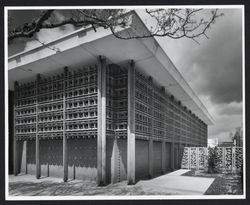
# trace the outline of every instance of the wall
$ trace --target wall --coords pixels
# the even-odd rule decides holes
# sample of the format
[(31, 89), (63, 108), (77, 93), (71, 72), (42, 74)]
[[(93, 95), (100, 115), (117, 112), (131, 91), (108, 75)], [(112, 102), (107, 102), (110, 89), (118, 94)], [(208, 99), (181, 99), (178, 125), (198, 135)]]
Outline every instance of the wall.
[[(97, 65), (80, 70), (70, 71), (66, 69), (59, 75), (47, 77), (43, 76), (37, 76), (37, 82), (15, 84), (16, 106), (17, 110), (15, 114), (17, 118), (16, 123), (16, 140), (28, 140), (27, 149), (27, 173), (35, 173), (35, 137), (40, 137), (40, 159), (42, 176), (54, 176), (63, 177), (63, 170), (62, 155), (63, 151), (62, 138), (66, 136), (68, 143), (68, 179), (96, 179), (97, 171), (96, 140), (98, 127), (97, 122)], [(174, 160), (175, 168), (179, 168), (183, 148), (178, 146), (188, 141), (196, 145), (202, 143), (206, 138), (207, 126), (178, 102), (162, 88), (150, 77), (135, 70), (136, 81), (135, 86), (135, 168), (136, 180), (149, 177), (149, 139), (153, 140), (153, 172), (155, 176), (162, 174), (162, 140), (171, 142), (173, 138), (175, 143), (174, 152)], [(128, 104), (127, 99), (127, 69), (112, 64), (107, 66), (106, 109), (107, 113), (106, 134), (107, 141), (106, 148), (106, 168), (107, 182), (115, 182), (126, 179), (127, 163), (127, 108)], [(166, 169), (170, 171), (171, 159), (170, 143), (166, 143)], [(204, 139), (197, 138), (201, 135)], [(21, 163), (19, 159), (19, 168)]]
[(36, 171), (36, 157), (35, 159), (36, 153), (35, 140), (28, 140), (27, 143), (27, 173), (30, 174), (35, 175)]
[(166, 171), (170, 171), (171, 169), (171, 143), (166, 143), (166, 148), (165, 152), (166, 160)]
[(72, 139), (68, 140), (68, 175), (69, 179), (79, 179), (81, 180), (86, 179), (90, 179), (95, 180), (97, 175), (97, 149), (96, 151), (97, 146), (97, 142), (96, 138), (85, 138), (81, 139)]
[(153, 144), (153, 176), (157, 176), (161, 175), (162, 167), (162, 143), (157, 141), (158, 142), (154, 141)]
[(165, 140), (172, 141), (172, 138), (174, 138), (175, 143), (191, 143), (198, 146), (206, 144), (207, 138), (207, 125), (190, 111), (185, 107), (181, 103), (181, 102), (174, 98), (174, 96), (169, 94), (167, 90), (163, 87), (160, 87), (157, 83), (152, 77), (146, 75), (136, 70), (135, 74), (136, 78), (135, 89), (135, 94), (136, 102), (135, 107), (136, 127), (136, 138), (143, 138), (148, 140), (150, 138), (157, 140)]
[(148, 141), (144, 140), (136, 140), (135, 143), (135, 176), (136, 180), (147, 179), (148, 179), (149, 175), (149, 164), (148, 155), (149, 157)]
[(62, 152), (63, 154), (62, 145), (62, 140), (51, 140), (47, 139), (45, 140), (40, 140), (40, 158), (41, 172), (41, 176), (42, 176), (63, 177), (63, 163)]

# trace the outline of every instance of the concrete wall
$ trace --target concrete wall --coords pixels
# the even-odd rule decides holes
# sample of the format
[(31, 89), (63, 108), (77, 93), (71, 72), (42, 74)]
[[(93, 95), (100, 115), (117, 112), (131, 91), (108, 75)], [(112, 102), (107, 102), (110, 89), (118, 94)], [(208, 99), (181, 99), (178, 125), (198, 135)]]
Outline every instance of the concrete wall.
[(113, 138), (111, 139), (112, 138), (107, 138), (106, 141), (106, 182), (109, 183), (111, 182), (111, 161), (113, 149), (114, 140)]
[(174, 165), (175, 169), (178, 169), (179, 165), (179, 151), (178, 146), (176, 143), (174, 146)]
[(126, 180), (127, 176), (127, 140), (125, 139), (120, 139), (114, 140), (114, 138), (107, 138), (106, 143), (106, 182), (109, 183), (113, 183), (118, 182), (124, 180)]
[(92, 138), (88, 139), (89, 138), (85, 138), (83, 139), (72, 139), (68, 140), (68, 178), (71, 179), (90, 179), (95, 180), (97, 176), (97, 152), (96, 148), (97, 144), (97, 140)]
[(178, 163), (178, 168), (181, 168), (181, 164), (183, 156), (184, 150), (185, 145), (184, 144), (180, 144), (180, 145), (179, 149), (180, 147), (179, 152), (179, 163), (178, 161), (179, 165)]
[(117, 142), (118, 147), (119, 151), (119, 166), (120, 166), (118, 170), (119, 170), (119, 177), (120, 181), (125, 180), (126, 180), (127, 176), (127, 140), (125, 139), (118, 139)]
[[(95, 180), (97, 175), (96, 154), (96, 139), (69, 139), (68, 142), (68, 169), (69, 179), (91, 179)], [(62, 144), (62, 140), (40, 140), (40, 156), (41, 172), (41, 176), (50, 176), (63, 178), (63, 166), (62, 155), (63, 149)], [(36, 151), (35, 146), (35, 140), (27, 141), (27, 173), (30, 174), (35, 175), (36, 171), (36, 164), (35, 155)], [(24, 160), (22, 156), (24, 156), (23, 152), (25, 152), (23, 144), (23, 141), (19, 141), (18, 145), (19, 155), (18, 153), (19, 159), (18, 158), (19, 166), (19, 172), (24, 172), (24, 165), (23, 164)]]
[(166, 143), (166, 148), (165, 152), (166, 160), (166, 171), (170, 171), (171, 169), (171, 143)]
[(20, 140), (18, 141), (17, 142), (17, 147), (16, 145), (17, 151), (16, 149), (17, 155), (17, 167), (18, 173), (25, 173), (25, 166), (24, 161), (26, 161), (25, 157), (26, 155), (26, 147), (24, 147), (24, 141)]
[(135, 176), (136, 180), (144, 179), (148, 179), (149, 175), (149, 164), (148, 155), (149, 157), (148, 141), (144, 140), (142, 140), (136, 139), (135, 144)]
[(41, 176), (42, 176), (63, 177), (63, 163), (62, 152), (63, 154), (62, 140), (40, 140), (40, 156), (41, 172)]
[(153, 144), (153, 176), (157, 176), (161, 175), (162, 165), (162, 142), (158, 142), (154, 141)]
[(27, 141), (27, 173), (30, 174), (35, 175), (36, 173), (36, 158), (35, 160), (36, 153), (35, 140), (31, 140)]

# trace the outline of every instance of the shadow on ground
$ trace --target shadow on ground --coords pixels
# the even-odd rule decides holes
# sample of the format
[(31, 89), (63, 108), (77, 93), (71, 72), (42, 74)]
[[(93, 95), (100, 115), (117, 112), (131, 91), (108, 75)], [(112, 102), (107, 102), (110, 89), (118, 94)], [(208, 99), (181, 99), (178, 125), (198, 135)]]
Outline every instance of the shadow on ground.
[(61, 195), (66, 196), (68, 195), (73, 196), (77, 196), (108, 195), (151, 195), (166, 194), (171, 195), (171, 193), (164, 193), (158, 192), (154, 190), (144, 191), (141, 187), (134, 185), (127, 186), (126, 181), (102, 187), (97, 186), (95, 181), (80, 181), (73, 180), (65, 183), (63, 182), (54, 182), (50, 180), (45, 180), (38, 183), (36, 182), (18, 181), (9, 183), (9, 195), (12, 196), (56, 196)]

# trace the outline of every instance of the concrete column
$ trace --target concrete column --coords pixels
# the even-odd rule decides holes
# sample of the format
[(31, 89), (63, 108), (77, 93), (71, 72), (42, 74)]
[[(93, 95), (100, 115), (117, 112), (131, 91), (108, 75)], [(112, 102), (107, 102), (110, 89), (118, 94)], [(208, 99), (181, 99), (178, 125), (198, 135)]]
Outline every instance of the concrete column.
[(106, 60), (103, 56), (99, 56), (98, 67), (98, 127), (97, 148), (97, 181), (98, 185), (105, 185), (106, 183)]
[(153, 178), (154, 175), (153, 170), (154, 166), (153, 159), (154, 161), (153, 148), (153, 140), (151, 139), (149, 139), (149, 178)]
[(40, 80), (40, 76), (38, 73), (36, 80), (36, 178), (39, 179), (41, 175), (40, 156), (39, 145), (38, 126), (38, 81)]
[(17, 152), (17, 148), (18, 146), (17, 147), (16, 131), (16, 126), (15, 117), (16, 113), (15, 115), (16, 110), (15, 112), (16, 104), (15, 106), (16, 102), (15, 104), (16, 98), (16, 91), (18, 84), (16, 81), (14, 84), (14, 101), (13, 99), (14, 103), (13, 101), (14, 107), (13, 117), (14, 129), (14, 135), (13, 140), (14, 138), (13, 145), (13, 170), (15, 177), (18, 173), (18, 167)]
[[(64, 169), (63, 176), (63, 181), (66, 182), (67, 182), (68, 178), (68, 147), (67, 143), (66, 128), (66, 101), (65, 89), (65, 84), (64, 82), (64, 86), (63, 103), (63, 171)], [(64, 69), (64, 78), (65, 80), (68, 74), (68, 69), (66, 66)]]
[(127, 183), (130, 184), (135, 184), (135, 66), (133, 61), (131, 61), (128, 70), (128, 119), (127, 138)]
[(166, 143), (163, 139), (162, 144), (162, 155), (161, 160), (162, 158), (162, 164), (161, 162), (162, 165), (162, 169), (161, 167), (162, 171), (161, 169), (162, 174), (165, 174), (166, 172)]

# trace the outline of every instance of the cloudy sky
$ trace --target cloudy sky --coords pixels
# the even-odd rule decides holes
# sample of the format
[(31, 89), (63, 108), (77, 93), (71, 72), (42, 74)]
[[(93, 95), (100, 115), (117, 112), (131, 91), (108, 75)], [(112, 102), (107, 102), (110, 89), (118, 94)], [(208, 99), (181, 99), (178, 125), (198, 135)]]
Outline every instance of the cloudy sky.
[(242, 123), (242, 11), (239, 9), (227, 9), (222, 11), (225, 15), (218, 19), (214, 25), (208, 33), (209, 39), (204, 38), (199, 40), (200, 45), (189, 39), (172, 40), (168, 39), (158, 39), (168, 55), (202, 101), (215, 121), (214, 126), (209, 126), (208, 133), (210, 138), (218, 138), (221, 140), (229, 140), (229, 133)]
[[(166, 37), (157, 39), (167, 54), (207, 108), (215, 121), (214, 125), (210, 126), (208, 130), (209, 138), (219, 138), (220, 141), (224, 140), (229, 141), (229, 133), (242, 124), (242, 13), (241, 9), (223, 9), (224, 16), (220, 17), (208, 32), (209, 39), (203, 38), (199, 39), (199, 44), (189, 39), (184, 39), (174, 40)], [(46, 42), (55, 39), (60, 36), (73, 31), (74, 27), (69, 25), (62, 29), (46, 30), (42, 30), (37, 36), (41, 41)], [(9, 55), (28, 49), (40, 44), (36, 41), (18, 41), (9, 46)], [(16, 11), (11, 13), (13, 18), (13, 27), (34, 17), (37, 13), (33, 11)], [(139, 11), (140, 15), (145, 18), (143, 12)], [(57, 18), (64, 18), (58, 15)]]

